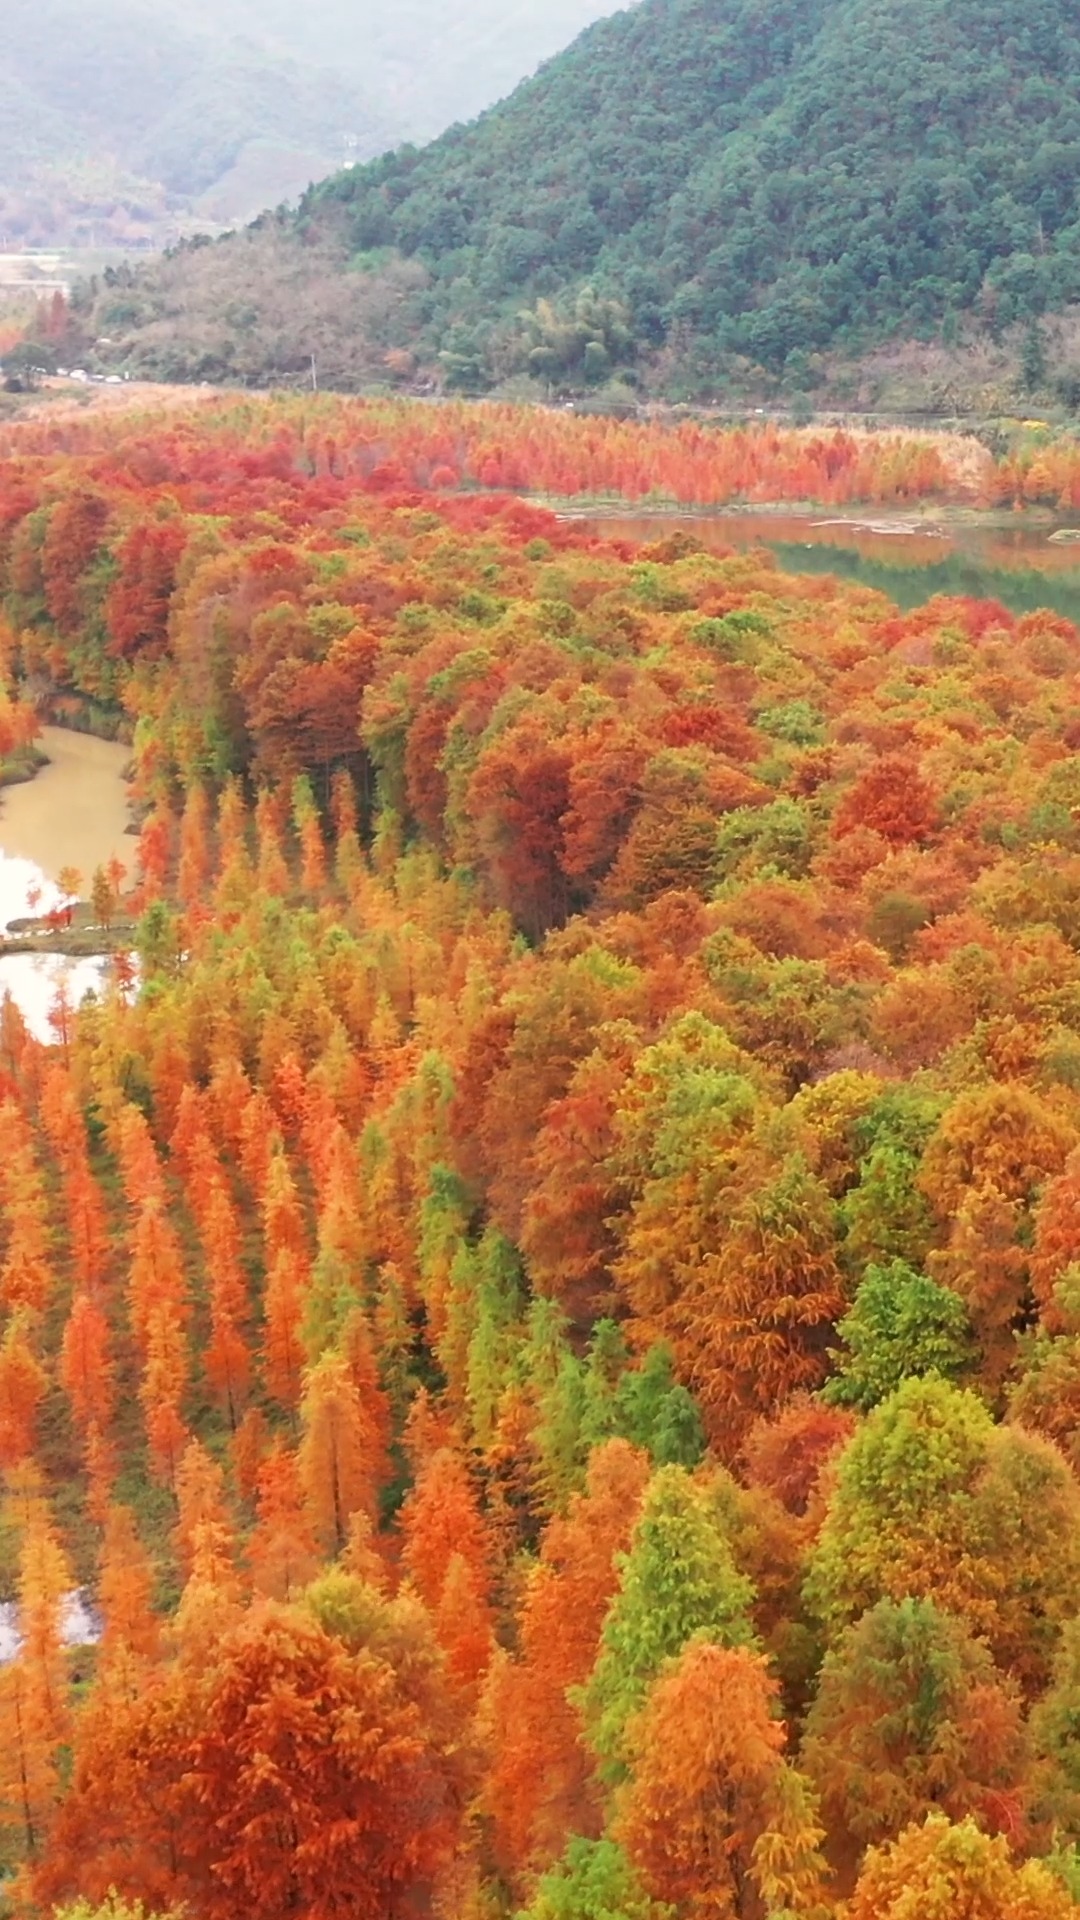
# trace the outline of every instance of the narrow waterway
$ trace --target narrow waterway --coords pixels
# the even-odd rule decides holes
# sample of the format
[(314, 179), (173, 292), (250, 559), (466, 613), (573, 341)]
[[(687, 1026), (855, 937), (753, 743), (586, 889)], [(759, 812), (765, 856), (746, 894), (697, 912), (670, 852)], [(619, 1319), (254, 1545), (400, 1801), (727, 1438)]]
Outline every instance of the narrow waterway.
[[(128, 822), (124, 770), (131, 754), (128, 747), (58, 727), (45, 727), (37, 742), (50, 761), (32, 781), (0, 790), (0, 926), (25, 915), (47, 911), (62, 898), (57, 882), (63, 869), (72, 868), (82, 876), (82, 893), (87, 894), (94, 870), (117, 858), (130, 876), (133, 871), (135, 840), (125, 832)], [(55, 953), (0, 955), (0, 994), (9, 990), (32, 1031), (44, 1040), (49, 1037), (49, 1011), (62, 979), (73, 1004), (102, 985), (106, 961), (96, 957), (73, 959)]]
[(4, 922), (27, 911), (24, 868), (34, 869), (30, 884), (54, 883), (65, 866), (78, 870), (88, 891), (93, 870), (115, 858), (131, 870), (135, 841), (126, 834), (128, 815), (123, 774), (131, 753), (127, 746), (49, 725), (42, 730), (37, 743), (50, 761), (33, 780), (0, 792), (0, 919)]

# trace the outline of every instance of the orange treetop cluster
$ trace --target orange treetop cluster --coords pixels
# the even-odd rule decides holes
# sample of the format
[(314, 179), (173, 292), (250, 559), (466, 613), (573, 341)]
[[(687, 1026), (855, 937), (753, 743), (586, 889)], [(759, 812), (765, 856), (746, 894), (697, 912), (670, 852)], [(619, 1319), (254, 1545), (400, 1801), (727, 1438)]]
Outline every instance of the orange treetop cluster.
[[(518, 501), (396, 492), (386, 471), (271, 406), (138, 430), (34, 428), (0, 466), (5, 747), (32, 730), (31, 698), (130, 727), (138, 808), (138, 995), (128, 967), (76, 1017), (60, 998), (49, 1047), (0, 1010), (0, 1438), (7, 1576), (19, 1599), (23, 1647), (0, 1673), (0, 1839), (21, 1910), (119, 1895), (198, 1916), (621, 1920), (907, 1919), (1066, 1920), (1080, 1899), (1080, 724), (1080, 636), (1057, 617), (945, 599), (903, 616), (870, 590), (782, 575), (763, 554), (707, 554), (682, 534), (640, 549), (604, 543)], [(62, 1598), (86, 1586), (104, 1622), (94, 1654), (63, 1653)]]
[(167, 430), (150, 415), (142, 432), (130, 416), (72, 418), (69, 414), (9, 428), (0, 439), (12, 456), (75, 452), (122, 483), (122, 468), (139, 448), (130, 482), (145, 486), (157, 459), (167, 458), (170, 483), (221, 485), (235, 459), (234, 478), (257, 474), (283, 481), (295, 473), (385, 492), (404, 487), (533, 491), (555, 496), (612, 495), (634, 500), (654, 496), (704, 508), (732, 501), (814, 500), (834, 505), (939, 499), (982, 500), (997, 487), (995, 462), (976, 440), (957, 435), (784, 428), (769, 422), (734, 428), (692, 422), (640, 424), (495, 403), (378, 401), (296, 396), (271, 401), (208, 400), (191, 416), (182, 415)]

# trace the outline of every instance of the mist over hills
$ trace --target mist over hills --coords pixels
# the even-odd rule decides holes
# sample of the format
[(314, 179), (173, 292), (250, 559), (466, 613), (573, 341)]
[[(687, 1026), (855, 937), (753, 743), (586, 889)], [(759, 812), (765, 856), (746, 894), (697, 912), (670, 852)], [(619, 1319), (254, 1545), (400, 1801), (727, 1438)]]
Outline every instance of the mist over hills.
[(227, 22), (233, 31), (277, 47), (297, 59), (311, 60), (358, 78), (378, 100), (398, 140), (429, 141), (454, 122), (469, 120), (509, 93), (542, 62), (566, 47), (589, 23), (615, 11), (621, 0), (460, 0), (318, 0), (307, 8), (291, 0), (195, 0), (184, 14), (218, 31)]
[(526, 0), (499, 9), (491, 0), (409, 0), (395, 8), (386, 0), (265, 0), (87, 0), (6, 0), (0, 54), (0, 229), (9, 244), (119, 244), (166, 239), (177, 226), (229, 223), (296, 196), (312, 180), (410, 138), (424, 138), (490, 104), (606, 7), (606, 0), (554, 0), (540, 12)]
[[(405, 378), (416, 370), (474, 392), (517, 375), (571, 390), (619, 376), (709, 386), (733, 367), (758, 367), (812, 383), (816, 357), (842, 346), (858, 351), (884, 338), (977, 326), (991, 335), (1069, 306), (1080, 296), (1080, 19), (1063, 0), (650, 0), (598, 23), (472, 127), (454, 127), (422, 152), (405, 150), (329, 178), (305, 197), (298, 213), (142, 275), (102, 312), (139, 364), (175, 375), (260, 380), (318, 350), (341, 385), (369, 377), (380, 365)], [(244, 286), (243, 325), (229, 322), (230, 291)]]

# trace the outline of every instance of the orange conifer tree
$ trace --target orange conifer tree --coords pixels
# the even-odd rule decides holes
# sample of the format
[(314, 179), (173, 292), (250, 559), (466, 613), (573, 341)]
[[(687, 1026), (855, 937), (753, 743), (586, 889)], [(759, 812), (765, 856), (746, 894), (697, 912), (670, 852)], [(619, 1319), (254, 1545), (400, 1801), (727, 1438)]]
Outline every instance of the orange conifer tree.
[(20, 1857), (32, 1862), (40, 1855), (60, 1796), (59, 1747), (69, 1733), (68, 1689), (61, 1633), (61, 1608), (72, 1579), (44, 1505), (38, 1502), (24, 1531), (19, 1558), (19, 1623), (21, 1642), (16, 1658), (0, 1670), (0, 1826), (13, 1837)]
[(355, 1385), (345, 1354), (330, 1349), (307, 1371), (304, 1383), (299, 1467), (310, 1524), (324, 1549), (333, 1555), (341, 1552), (348, 1537), (350, 1518), (359, 1511), (374, 1514), (379, 1485), (380, 1450), (377, 1431)]
[(266, 1597), (282, 1601), (291, 1601), (313, 1576), (318, 1565), (315, 1539), (308, 1518), (295, 1455), (279, 1443), (270, 1451), (259, 1469), (257, 1488), (257, 1522), (248, 1548), (256, 1589)]
[(814, 1817), (809, 1791), (784, 1793), (784, 1728), (773, 1712), (777, 1687), (761, 1657), (744, 1648), (723, 1648), (705, 1641), (692, 1641), (674, 1666), (658, 1680), (644, 1709), (630, 1729), (631, 1777), (621, 1801), (615, 1829), (650, 1893), (692, 1917), (747, 1913), (750, 1887), (774, 1909), (778, 1893), (788, 1909), (803, 1912), (821, 1905), (825, 1870), (818, 1848), (822, 1835)]

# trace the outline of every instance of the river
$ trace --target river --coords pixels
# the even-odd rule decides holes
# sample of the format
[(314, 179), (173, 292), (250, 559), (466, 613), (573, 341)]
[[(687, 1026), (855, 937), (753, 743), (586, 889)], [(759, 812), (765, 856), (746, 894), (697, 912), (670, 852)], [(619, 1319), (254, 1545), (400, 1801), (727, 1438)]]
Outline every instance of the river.
[(906, 611), (938, 594), (996, 599), (1018, 615), (1046, 606), (1080, 625), (1080, 545), (1056, 545), (1049, 537), (1060, 527), (1078, 525), (1080, 512), (1066, 523), (1033, 513), (1009, 515), (920, 511), (910, 517), (883, 509), (838, 514), (821, 509), (733, 512), (704, 515), (610, 515), (582, 518), (591, 530), (604, 537), (642, 543), (658, 542), (682, 528), (712, 550), (764, 546), (787, 572), (834, 573), (880, 590)]
[[(62, 1644), (68, 1648), (82, 1648), (96, 1644), (101, 1638), (101, 1620), (85, 1589), (73, 1589), (64, 1595), (61, 1605), (60, 1632)], [(0, 1668), (9, 1664), (17, 1657), (22, 1643), (17, 1604), (12, 1601), (0, 1602)]]
[[(124, 832), (128, 822), (124, 769), (130, 757), (129, 747), (51, 725), (42, 730), (37, 743), (50, 760), (32, 781), (0, 790), (0, 925), (33, 912), (46, 911), (62, 898), (56, 883), (63, 868), (72, 867), (81, 873), (85, 895), (95, 868), (118, 858), (131, 875), (136, 841)], [(10, 991), (32, 1031), (45, 1040), (49, 1037), (48, 1012), (62, 977), (74, 1002), (102, 983), (105, 961), (93, 957), (75, 960), (53, 954), (19, 954), (0, 957), (0, 992)]]

